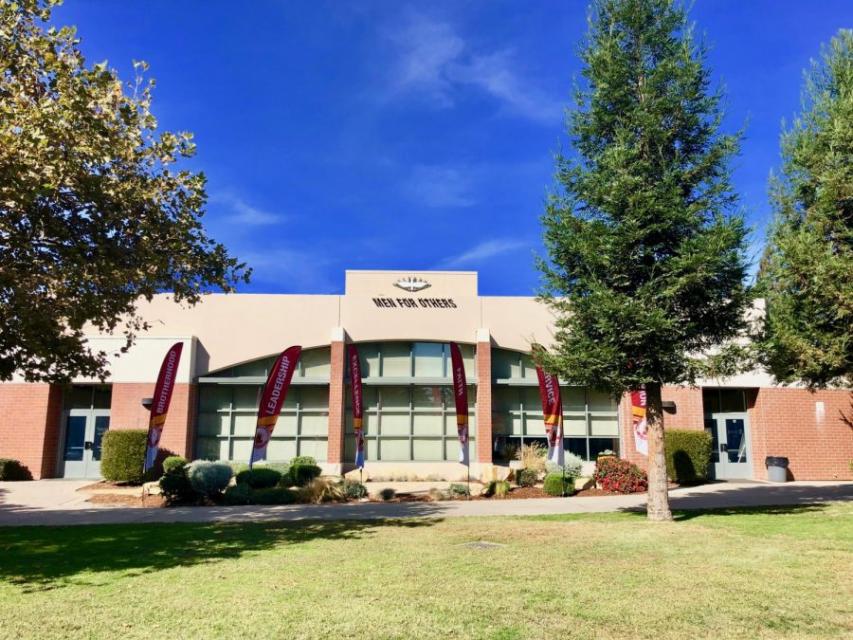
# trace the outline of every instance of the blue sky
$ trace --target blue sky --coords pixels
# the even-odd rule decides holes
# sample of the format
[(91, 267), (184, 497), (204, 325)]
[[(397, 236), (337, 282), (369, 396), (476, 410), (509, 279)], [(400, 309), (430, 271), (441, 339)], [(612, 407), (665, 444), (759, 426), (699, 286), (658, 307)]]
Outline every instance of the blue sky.
[[(130, 79), (132, 59), (146, 60), (157, 83), (153, 108), (163, 129), (193, 131), (199, 149), (190, 166), (207, 174), (210, 200), (205, 222), (210, 232), (255, 269), (254, 281), (240, 290), (258, 292), (341, 293), (344, 269), (478, 270), (482, 295), (532, 295), (540, 282), (533, 257), (541, 248), (539, 219), (547, 190), (553, 185), (553, 155), (567, 144), (562, 118), (580, 69), (576, 51), (586, 30), (587, 3), (579, 1), (480, 1), (476, 2), (310, 1), (68, 0), (53, 14), (55, 23), (76, 25), (89, 62), (105, 60)], [(839, 28), (853, 26), (853, 3), (848, 0), (696, 0), (690, 16), (712, 46), (709, 63), (726, 92), (726, 130), (746, 127), (746, 138), (735, 166), (735, 184), (748, 220), (755, 229), (754, 251), (758, 251), (769, 212), (766, 195), (768, 174), (779, 162), (778, 141), (783, 118), (790, 121), (799, 108), (802, 72)]]

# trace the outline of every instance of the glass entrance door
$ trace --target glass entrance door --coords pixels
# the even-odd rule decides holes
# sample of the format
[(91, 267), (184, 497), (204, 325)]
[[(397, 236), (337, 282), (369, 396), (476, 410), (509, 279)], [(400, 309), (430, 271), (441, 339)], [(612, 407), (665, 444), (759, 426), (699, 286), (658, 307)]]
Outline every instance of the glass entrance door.
[(720, 479), (746, 479), (752, 477), (752, 463), (749, 442), (748, 421), (746, 413), (715, 413), (706, 418), (706, 430), (710, 432), (713, 440), (712, 462), (715, 478)]
[(95, 478), (100, 477), (101, 444), (103, 435), (109, 428), (109, 409), (71, 409), (66, 414), (64, 422), (64, 444), (62, 452), (62, 467), (60, 475), (67, 478)]

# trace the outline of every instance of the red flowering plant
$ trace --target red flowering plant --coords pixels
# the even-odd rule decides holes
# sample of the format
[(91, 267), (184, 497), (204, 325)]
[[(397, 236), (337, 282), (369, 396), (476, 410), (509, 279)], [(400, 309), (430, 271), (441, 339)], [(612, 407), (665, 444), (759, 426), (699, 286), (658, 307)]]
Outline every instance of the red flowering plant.
[(646, 491), (648, 487), (647, 474), (634, 464), (626, 460), (613, 457), (605, 457), (597, 460), (594, 478), (597, 486), (606, 491), (622, 493), (626, 494)]

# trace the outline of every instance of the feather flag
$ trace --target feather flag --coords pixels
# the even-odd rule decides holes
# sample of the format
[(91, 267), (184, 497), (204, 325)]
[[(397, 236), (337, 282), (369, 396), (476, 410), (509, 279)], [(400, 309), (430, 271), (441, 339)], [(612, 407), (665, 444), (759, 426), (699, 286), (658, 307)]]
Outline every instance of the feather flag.
[(644, 456), (648, 456), (647, 421), (646, 412), (647, 398), (645, 389), (642, 387), (638, 390), (631, 392), (631, 406), (632, 430), (634, 434), (635, 446), (637, 452)]
[(469, 418), (468, 407), (467, 386), (464, 367), (464, 362), (459, 347), (455, 342), (451, 342), (450, 347), (453, 378), (453, 389), (456, 409), (457, 429), (460, 447), (459, 462), (465, 465), (469, 465), (469, 439), (468, 422)]
[(351, 382), (352, 398), (353, 425), (356, 448), (355, 457), (355, 466), (360, 469), (364, 468), (365, 457), (364, 448), (363, 413), (363, 394), (361, 369), (359, 356), (357, 348), (354, 344), (349, 344), (349, 351), (350, 381)]
[(301, 352), (301, 346), (292, 346), (284, 351), (279, 355), (269, 373), (259, 406), (255, 436), (249, 464), (251, 468), (253, 463), (266, 458), (266, 450), (288, 390)]
[(183, 346), (182, 342), (173, 345), (167, 352), (161, 365), (156, 384), (150, 414), (147, 444), (144, 466), (146, 472), (153, 467), (159, 450), (159, 443), (167, 415), (174, 387)]
[(536, 369), (543, 410), (548, 446), (548, 460), (562, 468), (565, 463), (563, 431), (563, 415), (558, 376), (544, 372), (538, 365)]

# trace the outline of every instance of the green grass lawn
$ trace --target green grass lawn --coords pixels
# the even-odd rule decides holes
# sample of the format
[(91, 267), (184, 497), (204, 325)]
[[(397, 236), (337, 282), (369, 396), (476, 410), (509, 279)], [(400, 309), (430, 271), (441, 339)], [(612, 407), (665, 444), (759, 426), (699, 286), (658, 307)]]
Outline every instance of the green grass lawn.
[[(53, 528), (0, 528), (0, 638), (181, 638), (501, 638), (703, 638), (850, 637), (853, 632), (853, 504), (836, 503), (822, 506), (679, 514), (676, 524), (648, 524), (641, 515), (621, 514), (526, 518), (471, 518), (354, 523), (90, 526)], [(474, 550), (464, 544), (481, 539), (504, 546)]]

